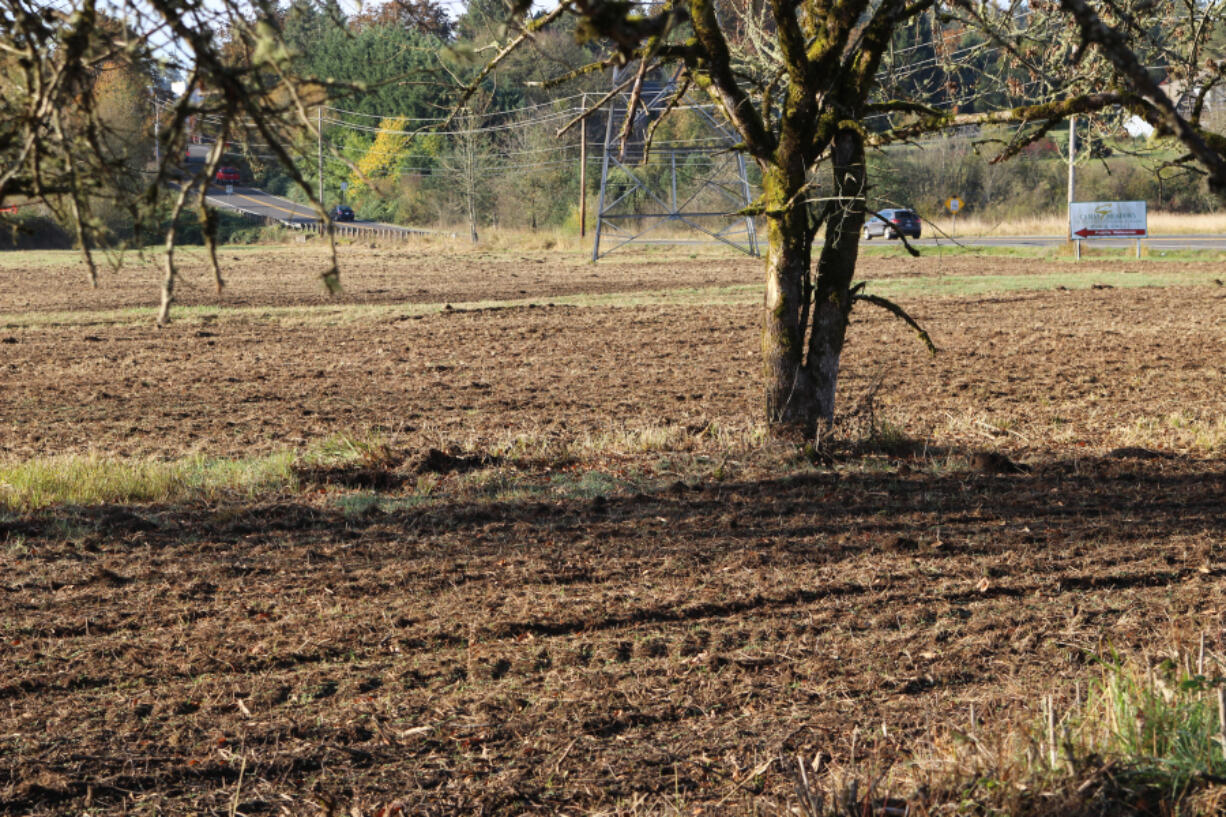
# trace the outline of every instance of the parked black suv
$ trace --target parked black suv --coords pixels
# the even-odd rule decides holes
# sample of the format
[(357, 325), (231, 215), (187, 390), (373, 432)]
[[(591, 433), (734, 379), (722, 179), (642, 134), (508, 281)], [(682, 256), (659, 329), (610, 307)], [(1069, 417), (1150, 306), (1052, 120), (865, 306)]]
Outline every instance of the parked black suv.
[(867, 219), (862, 230), (862, 236), (864, 240), (870, 240), (875, 236), (883, 236), (888, 239), (896, 238), (901, 234), (917, 239), (921, 237), (921, 223), (919, 217), (914, 211), (906, 209), (885, 209)]

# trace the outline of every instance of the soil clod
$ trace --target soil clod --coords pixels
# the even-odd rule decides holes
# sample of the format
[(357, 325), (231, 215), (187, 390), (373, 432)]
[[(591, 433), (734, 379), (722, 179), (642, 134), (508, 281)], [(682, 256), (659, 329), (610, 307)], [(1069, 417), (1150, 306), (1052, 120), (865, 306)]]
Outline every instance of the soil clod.
[(1129, 459), (1148, 460), (1173, 459), (1175, 456), (1169, 453), (1135, 446), (1128, 446), (1112, 449), (1106, 456), (1112, 459)]
[(502, 462), (501, 458), (487, 454), (467, 455), (459, 455), (448, 453), (436, 448), (431, 448), (413, 464), (410, 466), (410, 470), (419, 474), (432, 473), (436, 474), (461, 473), (497, 465)]
[(981, 473), (998, 475), (1027, 473), (1031, 470), (1029, 466), (1011, 460), (1008, 456), (996, 451), (981, 451), (973, 453), (970, 459), (970, 467), (974, 470)]

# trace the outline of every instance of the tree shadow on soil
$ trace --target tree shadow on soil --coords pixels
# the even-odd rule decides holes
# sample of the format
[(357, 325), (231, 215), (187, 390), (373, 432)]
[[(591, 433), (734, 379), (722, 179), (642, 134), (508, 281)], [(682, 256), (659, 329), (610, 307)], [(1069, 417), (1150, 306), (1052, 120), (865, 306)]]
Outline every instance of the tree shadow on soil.
[[(631, 648), (620, 628), (641, 624), (686, 624), (753, 611), (771, 612), (818, 600), (871, 598), (875, 610), (911, 604), (917, 595), (958, 608), (975, 601), (1018, 598), (1041, 593), (1163, 588), (1195, 576), (1221, 579), (1226, 528), (1226, 464), (1219, 460), (1107, 458), (1041, 461), (1028, 472), (816, 470), (765, 480), (677, 483), (657, 493), (505, 502), (441, 503), (417, 509), (349, 515), (296, 502), (217, 508), (140, 506), (71, 509), (0, 520), (0, 540), (44, 540), (0, 586), (16, 599), (23, 589), (41, 594), (88, 581), (136, 595), (151, 552), (183, 563), (181, 599), (212, 598), (219, 585), (291, 573), (286, 582), (336, 584), (337, 592), (379, 594), (393, 576), (417, 598), (465, 590), (466, 582), (487, 584), (472, 596), (503, 594), (506, 583), (549, 585), (550, 592), (609, 583), (598, 604), (578, 610), (567, 605), (515, 607), (474, 617), (465, 628), (420, 626), (429, 607), (393, 611), (388, 620), (404, 651), (463, 650), (467, 645), (505, 640), (506, 654), (490, 655), (489, 682), (519, 671), (517, 645), (533, 643), (532, 637), (578, 635), (588, 645), (607, 633), (610, 663), (625, 662)], [(231, 786), (235, 771), (219, 764), (192, 770), (169, 760), (155, 775), (116, 778), (116, 791)], [(267, 656), (230, 654), (227, 672), (243, 676), (338, 660), (353, 642)], [(25, 638), (99, 635), (141, 620), (118, 614), (78, 622), (70, 616), (32, 623)], [(883, 695), (915, 697), (934, 687), (967, 684), (977, 670), (959, 664), (934, 680), (901, 675), (876, 691)], [(51, 808), (84, 796), (77, 785), (33, 781), (8, 808)], [(749, 575), (763, 580), (739, 593), (690, 594), (687, 589), (721, 565), (745, 569), (730, 573), (729, 586)], [(32, 676), (28, 683), (0, 685), (0, 700), (63, 693), (60, 678)], [(599, 735), (639, 730), (653, 714), (633, 711), (621, 718), (594, 718), (579, 730)], [(640, 581), (649, 568), (678, 580), (667, 592), (629, 600), (618, 592)], [(261, 774), (276, 780), (312, 773), (315, 755), (308, 759), (270, 758)], [(730, 648), (708, 660), (753, 673), (770, 671), (751, 662), (776, 660)], [(371, 735), (335, 735), (322, 728), (302, 738), (319, 745), (370, 745)], [(426, 667), (414, 683), (441, 691), (457, 666)], [(376, 754), (344, 760), (355, 768), (392, 761), (394, 748), (358, 749)], [(921, 557), (933, 572), (917, 579), (910, 565)], [(342, 570), (342, 564), (368, 571), (360, 583)], [(62, 562), (41, 576), (38, 561)], [(864, 566), (877, 570), (884, 583), (874, 585)], [(520, 558), (513, 574), (502, 563)], [(1093, 813), (1069, 806), (1058, 813)]]
[[(526, 548), (547, 533), (551, 549), (598, 534), (602, 555), (610, 557), (609, 547), (706, 557), (717, 553), (770, 545), (810, 562), (863, 550), (948, 557), (1006, 551), (1029, 552), (1109, 541), (1121, 545), (1204, 535), (1216, 540), (1226, 528), (1226, 463), (1220, 460), (1082, 458), (1044, 462), (1020, 473), (986, 473), (982, 470), (881, 472), (817, 469), (767, 480), (677, 483), (651, 494), (493, 501), (436, 502), (416, 509), (385, 511), (376, 503), (358, 515), (290, 501), (215, 508), (149, 505), (59, 509), (22, 516), (0, 516), (0, 537), (62, 538), (66, 532), (93, 538), (141, 533), (154, 542), (176, 539), (183, 532), (225, 540), (257, 533), (315, 533), (339, 530), (351, 538), (370, 528), (412, 533), (422, 549), (445, 534), (474, 533), (465, 553), (478, 556), (484, 545), (496, 551), (511, 543)], [(1113, 582), (1169, 582), (1171, 576), (1119, 576)], [(454, 546), (447, 541), (438, 544), (442, 556)]]

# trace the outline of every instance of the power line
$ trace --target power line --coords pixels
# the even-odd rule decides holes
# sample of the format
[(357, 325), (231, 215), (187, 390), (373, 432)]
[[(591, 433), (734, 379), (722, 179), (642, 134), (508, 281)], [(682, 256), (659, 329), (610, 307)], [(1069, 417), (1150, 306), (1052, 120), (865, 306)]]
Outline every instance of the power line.
[[(344, 115), (378, 119), (395, 118), (402, 118), (406, 121), (427, 123), (447, 121), (448, 117), (444, 116), (431, 118), (417, 117), (389, 117), (384, 115), (345, 110), (331, 106), (323, 106), (324, 110)], [(501, 109), (495, 112), (499, 116), (511, 115), (536, 110), (560, 103), (582, 98), (584, 94), (574, 94), (569, 96), (551, 100), (533, 105), (510, 109)]]
[[(324, 123), (355, 131), (378, 134), (401, 135), (410, 137), (432, 135), (452, 135), (456, 136), (516, 130), (540, 124), (559, 121), (573, 116), (583, 109), (572, 108), (530, 120), (478, 127), (444, 131), (424, 129), (407, 130), (357, 124), (333, 118), (323, 118)], [(383, 121), (402, 119), (400, 116), (382, 117)]]

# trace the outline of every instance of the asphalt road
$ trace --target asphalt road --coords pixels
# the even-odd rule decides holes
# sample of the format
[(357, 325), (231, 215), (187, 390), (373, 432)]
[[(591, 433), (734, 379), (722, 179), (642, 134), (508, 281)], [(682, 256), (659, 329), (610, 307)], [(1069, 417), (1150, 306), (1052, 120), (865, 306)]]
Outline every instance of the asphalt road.
[[(999, 247), (1051, 247), (1065, 244), (1068, 238), (1061, 236), (952, 237), (928, 238), (910, 242), (919, 247), (952, 246), (956, 244), (968, 246)], [(1151, 251), (1196, 249), (1226, 251), (1226, 235), (1191, 234), (1187, 235), (1150, 235), (1142, 240), (1142, 245)], [(1131, 251), (1136, 249), (1136, 239), (1086, 239), (1082, 244), (1083, 250), (1106, 247)], [(877, 238), (867, 244), (894, 243)]]
[[(273, 219), (288, 226), (317, 227), (320, 221), (316, 212), (310, 207), (242, 183), (227, 185), (213, 181), (206, 191), (206, 201), (216, 207), (265, 219)], [(428, 234), (435, 231), (389, 224), (368, 220), (356, 219), (351, 222), (337, 222), (336, 226), (341, 233), (350, 230), (370, 232), (416, 234)], [(204, 161), (211, 145), (190, 145), (185, 158), (189, 168)], [(224, 158), (221, 166), (228, 166)]]

